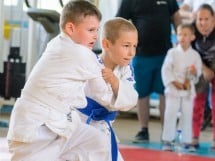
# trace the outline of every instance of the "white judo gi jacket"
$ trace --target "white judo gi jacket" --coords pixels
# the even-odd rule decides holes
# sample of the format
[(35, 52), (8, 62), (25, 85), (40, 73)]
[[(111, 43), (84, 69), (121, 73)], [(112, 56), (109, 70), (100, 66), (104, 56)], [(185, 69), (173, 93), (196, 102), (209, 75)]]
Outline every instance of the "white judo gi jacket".
[[(191, 48), (190, 46), (185, 52), (179, 44), (178, 46), (169, 50), (166, 57), (162, 67), (162, 78), (165, 88), (165, 94), (169, 94), (172, 96), (179, 97), (194, 96), (195, 94), (195, 88), (194, 84), (198, 82), (198, 79), (202, 72), (202, 62), (198, 52)], [(181, 83), (184, 83), (185, 79), (186, 79), (188, 67), (192, 65), (195, 65), (197, 72), (197, 74), (195, 78), (190, 81), (191, 86), (191, 90), (178, 90), (172, 83), (173, 81), (177, 81)]]
[(10, 140), (24, 142), (33, 142), (38, 128), (44, 124), (50, 129), (57, 134), (64, 137), (69, 138), (78, 126), (80, 121), (80, 117), (77, 113), (76, 108), (82, 108), (86, 106), (86, 100), (84, 90), (85, 83), (88, 79), (94, 82), (94, 86), (100, 94), (99, 101), (104, 103), (113, 101), (113, 92), (103, 79), (101, 73), (101, 66), (98, 61), (95, 54), (89, 49), (81, 45), (74, 43), (68, 36), (63, 33), (61, 33), (48, 44), (45, 51), (33, 69), (25, 85), (20, 98), (16, 102), (13, 109), (11, 117), (9, 131), (6, 139)]
[[(104, 102), (100, 102), (100, 98), (102, 94), (96, 87), (98, 84), (95, 86), (93, 81), (91, 80), (88, 81), (86, 85), (85, 90), (86, 96), (96, 101), (107, 108), (108, 110), (113, 111), (127, 111), (134, 107), (137, 103), (138, 95), (134, 87), (135, 81), (133, 77), (133, 75), (130, 65), (125, 66), (116, 66), (113, 71), (116, 77), (118, 78), (119, 82), (119, 87), (117, 95), (118, 96), (109, 102), (107, 102), (108, 100), (103, 103)], [(103, 65), (101, 58), (98, 58), (98, 61)]]
[[(102, 93), (99, 92), (97, 87), (95, 87), (99, 84), (95, 85), (93, 81), (88, 81), (86, 85), (85, 90), (86, 96), (92, 99), (100, 104), (110, 111), (127, 111), (135, 107), (137, 103), (138, 97), (137, 91), (136, 91), (134, 87), (135, 81), (133, 77), (133, 75), (130, 64), (126, 66), (116, 66), (113, 72), (114, 72), (115, 76), (119, 79), (119, 86), (118, 93), (116, 98), (112, 97), (112, 99), (109, 103), (108, 100), (101, 102), (100, 99)], [(97, 127), (100, 127), (101, 130), (108, 134), (109, 134), (108, 126), (105, 121), (93, 121), (92, 119), (91, 124)], [(86, 121), (88, 117), (84, 114), (80, 113), (83, 121), (86, 122)], [(102, 66), (103, 64), (100, 58), (98, 58)]]

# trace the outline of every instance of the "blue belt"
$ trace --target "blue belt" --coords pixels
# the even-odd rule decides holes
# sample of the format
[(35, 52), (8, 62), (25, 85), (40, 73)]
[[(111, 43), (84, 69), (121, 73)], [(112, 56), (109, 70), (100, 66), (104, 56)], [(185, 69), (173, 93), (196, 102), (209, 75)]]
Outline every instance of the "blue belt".
[(110, 129), (111, 135), (111, 147), (112, 157), (112, 161), (117, 161), (118, 155), (118, 148), (116, 138), (114, 132), (110, 123), (110, 121), (114, 120), (116, 118), (117, 112), (115, 111), (109, 111), (104, 107), (95, 101), (90, 98), (87, 97), (87, 101), (88, 103), (86, 107), (81, 109), (78, 109), (80, 112), (88, 116), (87, 122), (85, 123), (89, 124), (91, 120), (98, 121), (104, 120), (108, 125)]

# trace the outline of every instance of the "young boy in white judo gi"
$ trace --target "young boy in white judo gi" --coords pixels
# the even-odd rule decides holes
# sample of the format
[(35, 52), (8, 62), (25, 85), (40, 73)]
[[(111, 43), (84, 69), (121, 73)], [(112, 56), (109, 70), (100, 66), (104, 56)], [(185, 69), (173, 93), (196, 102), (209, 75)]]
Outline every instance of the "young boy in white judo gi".
[(134, 87), (134, 81), (132, 72), (130, 64), (130, 60), (134, 57), (136, 50), (138, 40), (138, 36), (137, 31), (135, 27), (132, 23), (125, 19), (121, 18), (114, 18), (109, 20), (105, 23), (103, 27), (102, 38), (102, 47), (103, 49), (101, 54), (98, 58), (100, 63), (105, 67), (102, 72), (104, 80), (109, 84), (115, 96), (114, 100), (113, 100), (107, 104), (101, 103), (98, 98), (102, 95), (97, 90), (89, 80), (85, 88), (88, 101), (88, 104), (86, 108), (80, 109), (80, 112), (82, 112), (82, 119), (85, 123), (87, 121), (91, 125), (104, 132), (106, 137), (108, 137), (110, 141), (110, 148), (112, 148), (112, 161), (123, 161), (122, 157), (118, 151), (117, 144), (113, 129), (111, 124), (114, 120), (118, 111), (126, 111), (134, 107), (137, 103), (138, 95)]
[(101, 18), (101, 14), (97, 8), (87, 1), (78, 0), (68, 1), (62, 11), (60, 21), (61, 33), (49, 42), (45, 51), (33, 69), (25, 85), (21, 95), (17, 100), (14, 106), (11, 117), (8, 135), (7, 138), (9, 142), (9, 149), (12, 154), (11, 161), (109, 161), (110, 156), (109, 140), (105, 140), (104, 135), (101, 131), (93, 127), (82, 122), (76, 108), (82, 108), (86, 106), (87, 102), (84, 90), (85, 83), (89, 79), (95, 86), (99, 82), (100, 87), (95, 87), (100, 94), (99, 101), (104, 103), (113, 100), (113, 92), (102, 77), (101, 66), (92, 50), (98, 36), (97, 34)]
[(193, 101), (195, 94), (195, 89), (194, 85), (198, 82), (198, 79), (201, 74), (202, 68), (202, 64), (201, 59), (198, 53), (191, 47), (191, 43), (195, 38), (194, 31), (193, 27), (189, 24), (180, 24), (177, 29), (177, 38), (179, 44), (175, 47), (169, 50), (165, 59), (164, 63), (162, 67), (162, 79), (165, 86), (166, 106), (164, 123), (162, 139), (164, 142), (163, 150), (170, 151), (174, 150), (172, 144), (174, 140), (176, 132), (177, 118), (179, 110), (181, 112), (180, 121), (180, 126), (182, 133), (182, 144), (184, 144), (184, 148), (188, 148), (188, 150), (192, 150), (192, 147), (188, 145), (191, 144), (192, 138), (192, 123), (193, 105)]

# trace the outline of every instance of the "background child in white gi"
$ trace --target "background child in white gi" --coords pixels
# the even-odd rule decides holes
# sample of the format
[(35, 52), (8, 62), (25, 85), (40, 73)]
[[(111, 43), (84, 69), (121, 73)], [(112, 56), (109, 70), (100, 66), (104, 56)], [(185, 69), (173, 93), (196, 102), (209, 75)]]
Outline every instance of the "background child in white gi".
[(113, 92), (102, 77), (101, 66), (98, 61), (95, 54), (91, 51), (97, 39), (97, 34), (101, 18), (101, 14), (95, 6), (86, 1), (72, 1), (68, 2), (63, 9), (60, 21), (61, 33), (55, 38), (49, 42), (45, 51), (33, 69), (26, 83), (21, 95), (17, 100), (14, 106), (11, 117), (8, 135), (10, 153), (12, 153), (12, 161), (93, 161), (109, 161), (110, 154), (109, 143), (109, 139), (105, 140), (103, 133), (99, 130), (82, 122), (76, 108), (81, 108), (85, 107), (87, 103), (84, 91), (84, 87), (87, 80), (91, 80), (96, 85), (98, 81), (100, 85), (97, 89), (100, 93), (100, 102), (110, 102), (113, 98)]
[(173, 150), (171, 144), (175, 137), (177, 117), (178, 112), (181, 111), (180, 122), (180, 127), (182, 131), (182, 141), (186, 148), (190, 148), (189, 150), (192, 150), (189, 144), (191, 143), (192, 139), (192, 121), (193, 105), (193, 101), (195, 94), (195, 89), (194, 84), (197, 83), (198, 79), (201, 74), (202, 68), (202, 64), (201, 59), (199, 55), (191, 46), (191, 42), (195, 39), (193, 27), (189, 24), (181, 24), (177, 29), (177, 33), (178, 43), (179, 43), (176, 47), (169, 50), (165, 59), (164, 63), (162, 67), (162, 79), (165, 86), (166, 104), (165, 116), (164, 123), (163, 133), (162, 138), (164, 142), (163, 150), (167, 150), (169, 151)]
[[(101, 64), (105, 67), (102, 72), (103, 73), (103, 77), (107, 83), (109, 83), (115, 95), (115, 100), (110, 102), (107, 104), (99, 104), (101, 105), (92, 104), (92, 101), (97, 101), (97, 103), (100, 103), (98, 99), (100, 97), (101, 93), (98, 92), (96, 88), (95, 89), (89, 80), (86, 86), (86, 94), (88, 98), (93, 99), (88, 101), (88, 106), (84, 109), (79, 110), (85, 114), (82, 114), (82, 119), (85, 123), (88, 118), (89, 114), (92, 120), (90, 123), (93, 126), (101, 130), (105, 133), (105, 136), (109, 138), (111, 144), (111, 138), (116, 136), (111, 136), (111, 132), (113, 133), (111, 126), (108, 121), (112, 122), (115, 118), (117, 110), (126, 111), (134, 107), (137, 103), (138, 95), (134, 87), (135, 80), (134, 82), (132, 71), (129, 63), (135, 54), (138, 38), (137, 30), (133, 24), (127, 20), (122, 18), (114, 18), (106, 21), (103, 28), (102, 41), (102, 46), (103, 50), (101, 55), (99, 55), (99, 60)], [(99, 105), (101, 109), (102, 108), (107, 110), (105, 115), (100, 113), (99, 116), (92, 116), (92, 113), (97, 110)], [(113, 153), (117, 154), (117, 151), (113, 152), (115, 143), (112, 139), (112, 161), (116, 160), (121, 161), (123, 160), (119, 153), (117, 160)], [(111, 118), (110, 115), (115, 115)], [(98, 119), (93, 117), (100, 117)]]

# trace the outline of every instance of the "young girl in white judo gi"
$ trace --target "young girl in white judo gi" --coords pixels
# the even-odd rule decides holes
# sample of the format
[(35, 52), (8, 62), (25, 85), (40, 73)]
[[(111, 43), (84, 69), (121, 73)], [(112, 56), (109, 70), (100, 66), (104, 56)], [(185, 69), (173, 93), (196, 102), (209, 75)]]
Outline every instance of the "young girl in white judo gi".
[(104, 103), (114, 101), (111, 103), (115, 104), (112, 90), (102, 77), (101, 66), (92, 50), (98, 36), (97, 34), (101, 18), (101, 14), (97, 8), (87, 1), (73, 0), (66, 4), (62, 11), (60, 21), (61, 33), (49, 42), (45, 51), (33, 69), (25, 85), (21, 95), (17, 100), (14, 106), (11, 117), (8, 135), (7, 138), (9, 142), (9, 149), (12, 154), (11, 161), (110, 161), (110, 156), (109, 140), (104, 138), (104, 134), (100, 130), (93, 127), (82, 122), (76, 108), (84, 108), (87, 104), (84, 88), (86, 81), (89, 79), (100, 94), (99, 101)]
[(162, 67), (162, 79), (165, 86), (166, 106), (164, 123), (162, 139), (164, 142), (163, 150), (171, 151), (173, 150), (172, 143), (174, 140), (176, 132), (177, 118), (179, 110), (181, 112), (180, 121), (180, 126), (182, 133), (182, 142), (185, 148), (191, 148), (187, 150), (192, 150), (190, 144), (192, 140), (192, 123), (193, 105), (193, 101), (195, 94), (195, 89), (194, 84), (198, 82), (198, 79), (201, 74), (202, 68), (202, 64), (201, 59), (199, 55), (191, 46), (191, 42), (195, 39), (193, 27), (189, 24), (181, 24), (177, 29), (177, 36), (179, 44), (175, 47), (169, 50), (165, 59), (164, 63)]
[(131, 60), (135, 54), (138, 38), (137, 31), (135, 27), (132, 23), (125, 19), (121, 18), (114, 18), (105, 22), (103, 29), (102, 42), (102, 46), (103, 50), (101, 54), (98, 58), (100, 62), (104, 67), (102, 73), (105, 80), (110, 86), (115, 96), (113, 100), (107, 104), (101, 103), (98, 98), (101, 97), (101, 93), (99, 93), (97, 88), (94, 88), (93, 84), (89, 80), (85, 88), (88, 101), (88, 104), (86, 108), (80, 110), (82, 113), (82, 119), (85, 123), (87, 121), (91, 125), (104, 132), (105, 136), (110, 139), (110, 147), (112, 151), (112, 161), (124, 161), (118, 150), (116, 140), (113, 129), (111, 124), (114, 120), (118, 111), (126, 111), (134, 107), (137, 103), (138, 95), (134, 87), (134, 81), (132, 72), (131, 68), (129, 64)]

